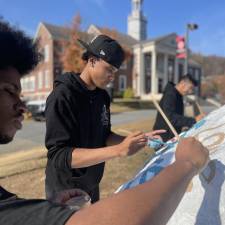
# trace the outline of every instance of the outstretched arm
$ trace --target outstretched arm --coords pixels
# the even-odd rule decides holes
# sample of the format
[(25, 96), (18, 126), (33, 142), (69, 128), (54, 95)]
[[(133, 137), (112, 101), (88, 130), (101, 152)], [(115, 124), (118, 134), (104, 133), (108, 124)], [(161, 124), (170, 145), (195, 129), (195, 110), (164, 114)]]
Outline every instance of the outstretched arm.
[(80, 168), (89, 166), (104, 162), (117, 157), (128, 156), (132, 155), (139, 151), (140, 150), (146, 145), (147, 141), (147, 137), (159, 137), (158, 134), (166, 132), (163, 130), (157, 130), (148, 133), (136, 132), (132, 133), (126, 137), (118, 136), (117, 135), (113, 133), (111, 137), (111, 144), (115, 144), (114, 145), (106, 147), (93, 149), (75, 148), (73, 152), (72, 153), (72, 167), (75, 168)]
[(188, 138), (180, 141), (176, 153), (176, 161), (165, 169), (150, 181), (129, 190), (127, 190), (101, 201), (85, 209), (78, 212), (71, 217), (65, 225), (119, 225), (125, 224), (134, 225), (161, 225), (166, 224), (178, 205), (183, 196), (188, 185), (191, 180), (207, 163), (209, 154), (207, 149), (203, 147), (200, 143), (193, 138)]

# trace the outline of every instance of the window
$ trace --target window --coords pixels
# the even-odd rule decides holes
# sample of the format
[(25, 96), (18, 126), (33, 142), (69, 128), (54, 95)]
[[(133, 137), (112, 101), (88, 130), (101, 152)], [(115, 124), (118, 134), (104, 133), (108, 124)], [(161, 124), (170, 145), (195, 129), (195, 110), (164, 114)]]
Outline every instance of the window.
[(50, 88), (50, 75), (49, 70), (46, 70), (45, 73), (44, 80), (44, 84), (45, 88)]
[(151, 91), (151, 82), (152, 66), (152, 54), (150, 53), (146, 53), (145, 55), (144, 53), (144, 57), (145, 73), (144, 71), (145, 75), (145, 93), (150, 93)]
[(34, 91), (35, 89), (35, 77), (33, 76), (31, 76), (27, 78), (27, 91)]
[(158, 81), (158, 92), (161, 93), (163, 92), (163, 79), (159, 78)]
[(119, 78), (119, 91), (124, 91), (126, 89), (127, 83), (127, 79), (125, 75), (120, 75)]
[(43, 87), (43, 74), (41, 70), (38, 74), (38, 89), (42, 89)]
[(49, 60), (49, 45), (45, 45), (44, 50), (44, 58), (45, 62), (48, 62)]
[(164, 57), (166, 57), (162, 54), (157, 54), (157, 71), (159, 71), (162, 75), (164, 72)]
[(29, 77), (25, 77), (27, 78), (24, 78), (24, 89), (25, 91), (29, 91), (29, 86), (28, 88), (29, 84), (28, 86), (29, 82)]
[(174, 79), (175, 75), (174, 77), (175, 71), (175, 58), (171, 56), (170, 58), (169, 56), (168, 63), (168, 81), (174, 82)]
[(21, 81), (22, 89), (24, 92), (35, 91), (35, 76), (33, 76), (35, 75), (23, 78), (22, 79)]

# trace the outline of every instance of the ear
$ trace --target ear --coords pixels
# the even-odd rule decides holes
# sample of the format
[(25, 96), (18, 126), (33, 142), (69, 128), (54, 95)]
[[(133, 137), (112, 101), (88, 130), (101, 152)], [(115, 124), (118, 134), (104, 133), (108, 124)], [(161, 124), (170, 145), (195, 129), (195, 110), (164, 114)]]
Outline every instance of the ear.
[(93, 57), (92, 56), (89, 60), (89, 62), (92, 68), (93, 66), (94, 68), (95, 62), (96, 64), (96, 59)]

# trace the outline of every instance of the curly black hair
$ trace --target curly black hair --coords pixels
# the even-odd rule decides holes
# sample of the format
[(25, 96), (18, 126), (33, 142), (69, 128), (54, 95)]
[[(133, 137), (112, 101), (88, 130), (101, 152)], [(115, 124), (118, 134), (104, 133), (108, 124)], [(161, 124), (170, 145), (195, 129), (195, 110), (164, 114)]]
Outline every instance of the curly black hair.
[(0, 18), (0, 70), (6, 69), (10, 67), (17, 69), (17, 70), (21, 76), (22, 76), (30, 72), (38, 63), (40, 59), (40, 56), (39, 56), (37, 43), (36, 43), (22, 31), (15, 27), (10, 25), (9, 23)]
[(198, 82), (191, 74), (188, 73), (186, 74), (185, 75), (181, 77), (179, 81), (190, 81), (195, 87), (198, 86), (199, 83)]
[(90, 51), (85, 51), (84, 53), (83, 51), (82, 58), (81, 56), (82, 60), (87, 61), (91, 58), (93, 57), (97, 59), (98, 61), (100, 58), (92, 53), (88, 52)]

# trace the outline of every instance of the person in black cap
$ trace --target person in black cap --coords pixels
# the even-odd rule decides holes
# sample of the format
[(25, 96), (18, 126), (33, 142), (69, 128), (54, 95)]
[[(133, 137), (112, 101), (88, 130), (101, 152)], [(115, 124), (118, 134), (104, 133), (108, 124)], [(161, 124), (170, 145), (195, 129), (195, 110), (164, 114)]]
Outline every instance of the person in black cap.
[[(110, 112), (110, 98), (105, 89), (108, 83), (114, 79), (115, 74), (124, 60), (124, 52), (118, 42), (105, 35), (99, 35), (88, 44), (80, 40), (80, 44), (86, 49), (82, 57), (87, 63), (81, 74), (76, 74), (73, 72), (66, 73), (57, 77), (54, 83), (54, 89), (47, 99), (46, 110), (46, 136), (45, 143), (48, 150), (47, 156), (48, 160), (46, 170), (46, 195), (47, 199), (51, 198), (55, 193), (66, 189), (77, 188), (84, 190), (91, 196), (92, 203), (99, 200), (99, 184), (103, 175), (105, 161), (122, 156), (132, 155), (144, 147), (146, 143), (146, 137), (156, 135), (165, 131), (157, 131), (145, 134), (141, 132), (133, 133), (127, 137), (120, 136), (111, 131)], [(109, 147), (105, 146), (113, 145)]]
[[(200, 114), (195, 118), (184, 116), (184, 111), (183, 96), (190, 94), (193, 92), (193, 88), (198, 85), (198, 82), (189, 74), (184, 75), (186, 76), (181, 77), (179, 83), (175, 85), (174, 83), (170, 82), (169, 81), (167, 85), (165, 88), (162, 99), (161, 99), (159, 104), (169, 120), (179, 134), (182, 130), (182, 128), (189, 128), (195, 123), (204, 117), (205, 115)], [(160, 135), (162, 137), (163, 141), (167, 141), (175, 136), (173, 134), (172, 132), (167, 124), (164, 120), (160, 113), (158, 111), (155, 123), (153, 127), (153, 130), (162, 129), (166, 129), (164, 130), (168, 131)]]

